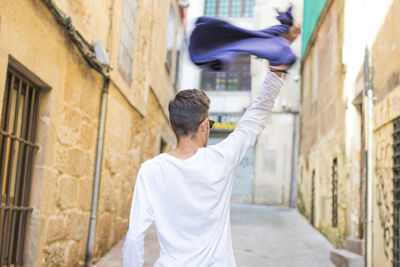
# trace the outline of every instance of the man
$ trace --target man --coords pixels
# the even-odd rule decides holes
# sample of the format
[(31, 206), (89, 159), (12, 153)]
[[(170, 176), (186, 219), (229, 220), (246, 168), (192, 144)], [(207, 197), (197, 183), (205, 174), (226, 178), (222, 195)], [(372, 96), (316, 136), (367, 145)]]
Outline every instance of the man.
[[(209, 118), (209, 99), (204, 92), (195, 89), (180, 91), (170, 103), (169, 108), (171, 126), (178, 139), (177, 149), (161, 154), (142, 164), (137, 177), (131, 208), (130, 223), (123, 250), (123, 267), (143, 266), (144, 244), (144, 237), (147, 229), (154, 221), (161, 249), (160, 256), (155, 265), (157, 267), (231, 267), (236, 265), (233, 253), (230, 229), (230, 199), (232, 188), (234, 171), (249, 148), (255, 144), (257, 137), (264, 128), (283, 83), (281, 70), (286, 70), (288, 66), (271, 67), (272, 72), (268, 72), (261, 89), (253, 104), (249, 107), (238, 123), (235, 130), (224, 140), (218, 144), (206, 147), (211, 127), (213, 123)], [(295, 29), (283, 37), (292, 42), (301, 31)]]

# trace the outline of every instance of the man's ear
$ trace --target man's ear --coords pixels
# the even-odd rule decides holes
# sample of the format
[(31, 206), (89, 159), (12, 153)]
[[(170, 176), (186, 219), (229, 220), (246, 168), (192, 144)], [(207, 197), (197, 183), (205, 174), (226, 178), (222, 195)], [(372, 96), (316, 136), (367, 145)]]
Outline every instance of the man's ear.
[(206, 132), (208, 131), (207, 127), (209, 123), (209, 122), (208, 120), (210, 119), (205, 119), (200, 125), (201, 126), (201, 130), (202, 132)]

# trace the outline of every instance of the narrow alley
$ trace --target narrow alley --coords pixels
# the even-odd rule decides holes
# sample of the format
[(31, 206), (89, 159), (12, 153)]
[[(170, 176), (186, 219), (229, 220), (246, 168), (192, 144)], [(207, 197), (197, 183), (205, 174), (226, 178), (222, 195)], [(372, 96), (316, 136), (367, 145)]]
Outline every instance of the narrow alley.
[[(276, 206), (246, 205), (244, 204), (232, 204), (231, 211), (231, 228), (236, 262), (239, 267), (282, 266), (310, 267), (315, 266), (334, 266), (330, 260), (330, 251), (334, 248), (325, 237), (313, 228), (297, 210), (284, 207)], [(159, 254), (159, 248), (155, 230), (152, 226), (147, 233), (145, 241), (145, 267), (153, 266)], [(96, 267), (117, 267), (122, 266), (122, 259), (121, 255), (123, 244), (123, 239), (113, 249), (97, 262)]]

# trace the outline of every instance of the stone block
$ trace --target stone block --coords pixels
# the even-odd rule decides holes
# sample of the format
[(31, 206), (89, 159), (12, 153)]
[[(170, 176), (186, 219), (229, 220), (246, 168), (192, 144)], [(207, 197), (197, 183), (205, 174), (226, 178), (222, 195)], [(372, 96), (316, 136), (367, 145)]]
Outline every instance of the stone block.
[(67, 230), (68, 234), (67, 238), (70, 239), (78, 241), (84, 238), (87, 236), (89, 221), (89, 216), (83, 216), (85, 215), (79, 212), (71, 212), (67, 215), (66, 220)]
[(64, 239), (64, 238), (66, 234), (64, 222), (63, 218), (57, 217), (53, 217), (49, 219), (47, 224), (48, 226), (47, 231), (46, 229), (47, 237), (47, 241), (48, 243), (52, 243), (56, 241)]
[(91, 179), (86, 178), (84, 179), (80, 179), (79, 182), (79, 208), (84, 211), (89, 211), (91, 207), (92, 195), (92, 191), (93, 183)]
[(56, 153), (54, 161), (54, 164), (57, 171), (62, 172), (67, 172), (68, 168), (68, 163), (66, 159), (67, 159), (68, 155), (68, 151), (60, 145), (58, 143), (55, 147)]
[(78, 132), (79, 131), (82, 119), (82, 115), (79, 112), (72, 108), (68, 106), (65, 106), (63, 113), (63, 117), (64, 125), (69, 128), (74, 132)]
[(67, 127), (62, 126), (57, 129), (57, 140), (62, 144), (67, 146), (71, 146), (75, 143), (76, 139), (76, 136), (71, 129)]
[(78, 261), (79, 263), (78, 251), (78, 247), (76, 243), (77, 242), (70, 241), (68, 245), (67, 246), (65, 254), (66, 254), (66, 265), (69, 266), (79, 266)]
[(114, 198), (113, 195), (115, 195), (115, 190), (111, 176), (107, 175), (109, 173), (104, 171), (104, 175), (102, 177), (100, 190), (99, 203), (99, 210), (102, 211), (111, 211), (115, 210), (115, 203), (113, 203)]
[(96, 143), (96, 136), (97, 134), (96, 129), (88, 124), (84, 123), (86, 124), (83, 124), (80, 131), (79, 140), (79, 145), (83, 148), (89, 150), (93, 149)]
[(91, 167), (90, 155), (88, 152), (78, 149), (75, 148), (68, 151), (66, 160), (67, 162), (68, 169), (65, 171), (69, 174), (73, 176), (80, 177), (89, 174)]
[(98, 222), (96, 229), (96, 239), (94, 253), (95, 256), (103, 255), (110, 249), (109, 244), (109, 242), (113, 227), (112, 216), (110, 213), (106, 212), (107, 213), (100, 213), (98, 217)]
[(44, 255), (45, 253), (44, 262), (45, 262), (44, 266), (65, 266), (65, 259), (66, 255), (65, 252), (66, 252), (65, 248), (63, 244), (59, 242), (58, 242), (49, 246), (44, 249)]
[(57, 202), (57, 206), (63, 209), (75, 207), (79, 206), (78, 205), (78, 180), (74, 178), (68, 176), (64, 176), (59, 179), (58, 184)]
[(364, 258), (361, 256), (357, 254), (351, 252), (347, 250), (339, 249), (341, 250), (335, 250), (331, 251), (331, 261), (338, 267), (363, 267), (364, 262)]

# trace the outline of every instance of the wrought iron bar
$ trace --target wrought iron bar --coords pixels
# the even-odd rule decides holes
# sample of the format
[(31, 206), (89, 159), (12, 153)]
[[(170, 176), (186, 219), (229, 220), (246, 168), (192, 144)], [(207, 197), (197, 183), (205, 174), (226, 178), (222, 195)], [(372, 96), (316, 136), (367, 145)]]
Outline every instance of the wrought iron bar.
[[(9, 83), (6, 89), (6, 94), (7, 102), (3, 108), (3, 117), (5, 121), (3, 126), (5, 131), (9, 130), (8, 129), (9, 125), (10, 115), (9, 117), (11, 103), (12, 89), (14, 85), (15, 79), (15, 75), (8, 73), (8, 83)], [(3, 136), (2, 141), (2, 148), (1, 146), (2, 153), (1, 157), (0, 174), (0, 202), (2, 202), (2, 195), (4, 179), (4, 172), (6, 160), (7, 144), (7, 138)], [(2, 261), (2, 257), (0, 257), (0, 265), (1, 267), (3, 263)], [(0, 255), (2, 254), (0, 251)]]
[(17, 141), (26, 145), (28, 145), (34, 148), (38, 149), (41, 147), (37, 144), (35, 144), (29, 141), (27, 141), (12, 134), (10, 134), (0, 129), (0, 134), (3, 136), (8, 137), (13, 140)]
[(393, 121), (393, 183), (393, 210), (393, 234), (392, 238), (393, 242), (393, 266), (397, 267), (400, 266), (400, 118), (398, 118)]
[(338, 184), (337, 163), (337, 159), (336, 157), (333, 161), (332, 170), (332, 225), (333, 227), (337, 227), (338, 223), (338, 213), (337, 215), (338, 209), (338, 194), (337, 190)]
[(32, 207), (28, 207), (12, 206), (0, 206), (0, 211), (1, 209), (6, 210), (24, 211), (32, 211), (33, 209)]
[[(25, 200), (24, 200), (26, 189), (26, 181), (28, 176), (27, 174), (29, 167), (28, 168), (28, 163), (29, 155), (32, 150), (29, 146), (25, 152), (24, 158), (23, 179), (22, 190), (23, 194), (21, 196), (21, 205), (25, 205)], [(30, 141), (30, 135), (32, 127), (33, 121), (32, 123), (33, 115), (33, 110), (35, 102), (35, 89), (33, 89), (29, 92), (31, 93), (29, 110), (30, 108), (29, 116), (28, 130), (27, 132), (26, 139)], [(17, 237), (17, 246), (15, 258), (18, 260), (19, 259), (20, 249), (20, 243), (22, 232), (22, 217), (24, 216), (20, 215), (18, 219), (18, 225), (17, 230), (18, 228)], [(25, 234), (24, 235), (24, 241), (25, 239)], [(25, 232), (25, 228), (23, 232), (25, 233)], [(26, 223), (25, 226), (26, 228)]]
[(312, 171), (311, 192), (311, 217), (311, 223), (314, 227), (315, 225), (315, 170)]
[[(23, 205), (23, 203), (19, 203), (19, 198), (21, 175), (22, 155), (24, 147), (24, 142), (19, 143), (18, 157), (16, 173), (16, 177), (14, 195), (14, 206)], [(22, 114), (22, 124), (19, 135), (23, 138), (26, 128), (26, 124), (28, 107), (29, 99), (29, 92), (30, 86), (26, 83), (24, 102)], [(10, 234), (9, 245), (8, 260), (11, 260), (12, 256), (12, 253), (14, 249), (15, 234), (16, 218), (16, 213), (13, 211), (11, 221), (11, 229)], [(20, 209), (22, 208), (24, 209), (27, 207), (16, 207)], [(18, 259), (14, 258), (16, 264)], [(30, 209), (32, 208), (27, 208)]]
[[(35, 90), (35, 100), (34, 102), (35, 106), (34, 113), (34, 117), (33, 132), (31, 127), (28, 128), (28, 136), (32, 142), (36, 142), (37, 129), (38, 125), (39, 105), (38, 107), (39, 101), (39, 90)], [(30, 162), (29, 167), (29, 181), (27, 197), (25, 200), (25, 194), (22, 195), (22, 198), (21, 203), (28, 205), (30, 201), (31, 192), (32, 184), (33, 166), (33, 162), (34, 156), (33, 158), (34, 149), (31, 148), (30, 151), (31, 155), (29, 158)], [(28, 214), (25, 214), (25, 227), (24, 232), (26, 232), (26, 226), (28, 225), (28, 221), (29, 217)], [(24, 234), (24, 236), (22, 244), (22, 251), (26, 250), (25, 249), (26, 234)], [(24, 261), (25, 254), (22, 254), (21, 265), (22, 263), (23, 265)], [(16, 258), (19, 255), (17, 254)], [(18, 237), (18, 241), (20, 240)], [(32, 120), (29, 121), (32, 122)]]
[[(12, 181), (12, 176), (14, 156), (14, 150), (15, 143), (13, 139), (11, 139), (9, 159), (8, 158), (7, 175), (8, 179), (6, 179), (6, 199), (5, 206), (9, 205), (11, 193), (10, 193)], [(9, 210), (4, 210), (3, 229), (1, 244), (1, 252), (0, 259), (1, 257), (0, 266), (2, 266), (4, 259), (5, 245), (8, 232), (7, 233), (8, 224)], [(19, 79), (19, 83), (17, 89), (17, 96), (15, 106), (14, 114), (13, 131), (14, 136), (17, 130), (19, 114), (19, 102), (21, 94), (23, 80)], [(8, 257), (7, 262), (7, 266), (11, 265), (10, 264), (10, 260)], [(13, 94), (12, 87), (9, 93)], [(13, 238), (10, 235), (9, 238)]]

